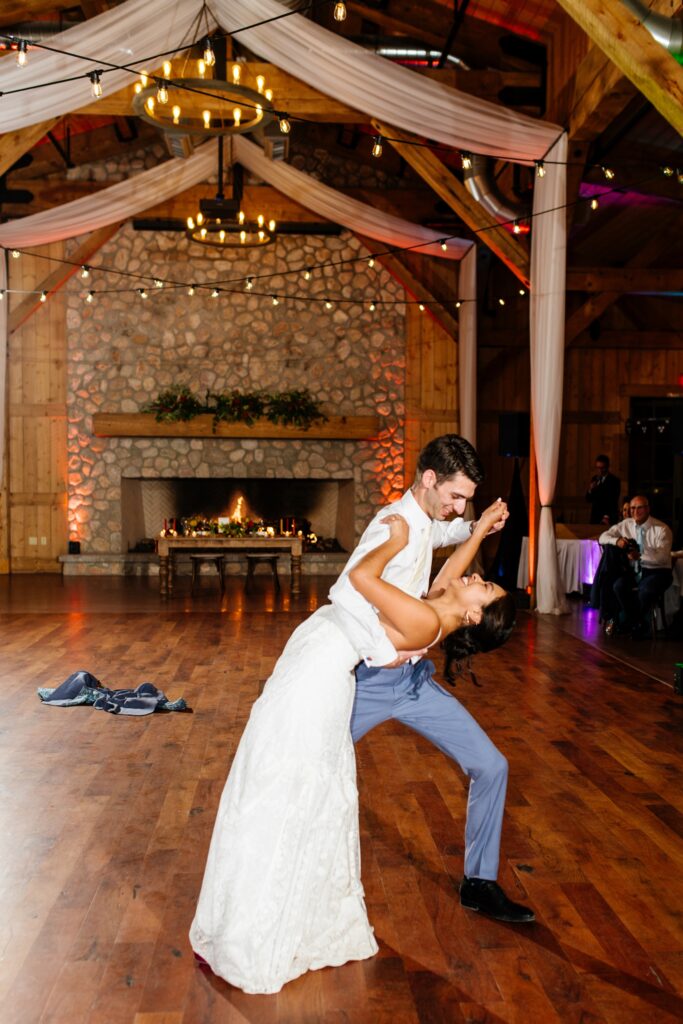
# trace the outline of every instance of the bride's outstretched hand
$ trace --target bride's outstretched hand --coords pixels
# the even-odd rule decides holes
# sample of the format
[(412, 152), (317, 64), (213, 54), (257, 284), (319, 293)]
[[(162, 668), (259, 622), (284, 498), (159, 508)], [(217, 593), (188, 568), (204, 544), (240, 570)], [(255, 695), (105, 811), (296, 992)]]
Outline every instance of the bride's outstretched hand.
[(499, 498), (488, 507), (481, 515), (478, 524), (483, 529), (485, 528), (484, 537), (492, 532), (496, 532), (502, 529), (509, 516), (509, 512), (506, 502)]
[(409, 538), (409, 525), (404, 517), (397, 513), (393, 513), (386, 516), (382, 519), (382, 523), (386, 524), (389, 528), (391, 539), (401, 543), (399, 550), (407, 545)]

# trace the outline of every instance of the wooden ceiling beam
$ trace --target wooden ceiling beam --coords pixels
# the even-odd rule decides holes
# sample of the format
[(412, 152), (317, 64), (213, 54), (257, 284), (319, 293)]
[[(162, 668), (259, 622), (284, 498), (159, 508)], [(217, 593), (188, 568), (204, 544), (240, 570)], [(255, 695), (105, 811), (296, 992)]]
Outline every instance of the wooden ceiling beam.
[[(423, 301), (426, 306), (426, 310), (454, 340), (458, 338), (458, 321), (451, 311), (433, 294), (417, 272), (408, 266), (403, 259), (400, 252), (390, 254), (379, 254), (375, 257), (395, 279), (417, 300)], [(371, 252), (375, 251), (377, 243), (372, 240), (361, 235), (355, 234), (361, 244)]]
[[(98, 229), (90, 234), (71, 255), (69, 264), (59, 264), (44, 277), (42, 281), (35, 286), (37, 292), (45, 292), (48, 298), (62, 288), (69, 279), (80, 270), (81, 266), (88, 263), (94, 255), (119, 229), (121, 221)], [(8, 333), (12, 334), (29, 319), (32, 314), (43, 305), (38, 294), (29, 294), (17, 306), (10, 310), (8, 321)]]
[(30, 150), (47, 132), (52, 130), (62, 119), (58, 117), (29, 127), (6, 133), (0, 136), (0, 175), (5, 174), (20, 157)]
[(580, 291), (592, 293), (610, 291), (623, 293), (644, 292), (660, 293), (683, 292), (683, 269), (660, 269), (626, 267), (622, 268), (570, 268), (567, 272), (566, 287), (568, 291)]
[(653, 37), (619, 0), (557, 0), (562, 7), (621, 72), (678, 132), (683, 134), (683, 68)]
[(530, 282), (529, 256), (528, 249), (505, 230), (470, 194), (466, 188), (444, 164), (427, 147), (414, 145), (416, 137), (391, 126), (373, 120), (373, 125), (421, 177), (480, 238), (528, 289)]

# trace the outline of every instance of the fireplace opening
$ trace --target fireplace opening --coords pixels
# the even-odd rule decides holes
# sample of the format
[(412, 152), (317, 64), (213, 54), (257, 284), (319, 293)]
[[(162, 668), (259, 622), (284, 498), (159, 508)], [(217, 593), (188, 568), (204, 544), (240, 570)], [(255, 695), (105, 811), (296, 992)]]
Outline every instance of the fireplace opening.
[(208, 518), (226, 517), (277, 523), (282, 520), (307, 520), (311, 530), (320, 538), (336, 540), (343, 551), (351, 551), (355, 545), (354, 522), (355, 483), (353, 479), (331, 480), (280, 478), (129, 478), (123, 477), (121, 495), (122, 548), (123, 552), (144, 549), (144, 542), (159, 536), (164, 523), (197, 515)]

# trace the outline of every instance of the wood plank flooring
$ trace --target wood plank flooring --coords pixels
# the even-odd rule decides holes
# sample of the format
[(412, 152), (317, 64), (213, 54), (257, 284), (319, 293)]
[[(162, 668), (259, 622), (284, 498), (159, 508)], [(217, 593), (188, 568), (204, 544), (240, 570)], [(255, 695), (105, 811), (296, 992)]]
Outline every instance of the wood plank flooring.
[[(521, 612), (517, 630), (506, 648), (479, 661), (480, 690), (463, 681), (456, 691), (511, 762), (500, 881), (511, 895), (534, 906), (538, 923), (523, 928), (496, 923), (460, 909), (456, 891), (462, 868), (466, 784), (458, 769), (424, 739), (391, 722), (370, 733), (358, 746), (364, 886), (381, 953), (371, 961), (308, 974), (272, 997), (247, 996), (194, 967), (187, 939), (219, 795), (249, 710), (293, 627), (323, 599), (330, 581), (309, 579), (300, 600), (274, 595), (270, 581), (259, 577), (253, 594), (245, 598), (240, 580), (231, 580), (222, 603), (208, 577), (194, 599), (184, 590), (164, 607), (149, 581), (100, 579), (65, 583), (33, 577), (0, 584), (0, 921), (0, 1020), (5, 1024), (385, 1024), (644, 1024), (683, 1021), (683, 697), (549, 622)], [(147, 678), (173, 697), (185, 695), (194, 713), (121, 719), (85, 708), (61, 709), (40, 705), (35, 687), (57, 684), (76, 668), (87, 668), (111, 686), (134, 685)]]

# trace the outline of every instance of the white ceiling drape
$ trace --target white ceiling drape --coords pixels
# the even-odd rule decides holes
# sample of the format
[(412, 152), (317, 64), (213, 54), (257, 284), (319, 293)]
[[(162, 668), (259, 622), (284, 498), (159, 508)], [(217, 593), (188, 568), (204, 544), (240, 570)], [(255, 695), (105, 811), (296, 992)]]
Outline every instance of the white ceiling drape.
[(536, 180), (534, 191), (531, 260), (530, 326), (531, 402), (539, 497), (541, 505), (536, 576), (536, 607), (539, 612), (558, 614), (569, 611), (559, 570), (552, 504), (556, 485), (562, 417), (564, 353), (566, 258), (566, 179), (567, 137), (564, 133), (548, 155), (549, 159), (545, 176)]
[(401, 248), (420, 245), (419, 253), (459, 260), (472, 245), (469, 240), (449, 239), (445, 253), (439, 244), (443, 234), (383, 212), (369, 205), (351, 198), (287, 164), (269, 160), (260, 148), (243, 136), (233, 138), (233, 154), (235, 161), (284, 194), (314, 212), (355, 232), (363, 234), (392, 248)]
[[(7, 287), (7, 253), (0, 250), (0, 290), (4, 293), (0, 302), (0, 489), (4, 484), (4, 461), (6, 438), (7, 410), (6, 406), (7, 396), (7, 386), (6, 371), (7, 367), (8, 323), (8, 297), (5, 292)], [(3, 554), (0, 550), (0, 559)]]
[(461, 261), (459, 269), (459, 296), (463, 301), (459, 314), (458, 351), (458, 383), (460, 426), (460, 434), (476, 447), (477, 403), (477, 338), (476, 334), (477, 314), (477, 274), (477, 250), (475, 244)]
[[(507, 159), (530, 162), (543, 156), (561, 131), (558, 127), (477, 98), (411, 72), (296, 14), (239, 34), (239, 40), (263, 58), (329, 96), (386, 123), (448, 145)], [(49, 41), (56, 49), (90, 57), (92, 64), (60, 53), (32, 50), (27, 66), (20, 69), (10, 57), (0, 62), (0, 92), (52, 82), (102, 67), (105, 61), (141, 67), (150, 55), (180, 49), (200, 33), (201, 0), (127, 0), (121, 5), (57, 35)], [(88, 82), (82, 78), (0, 98), (0, 132), (7, 132), (82, 108), (89, 103)], [(229, 32), (287, 10), (278, 0), (212, 0), (211, 8), (222, 28)], [(113, 70), (102, 77), (103, 95), (111, 94), (132, 81), (129, 72)]]

